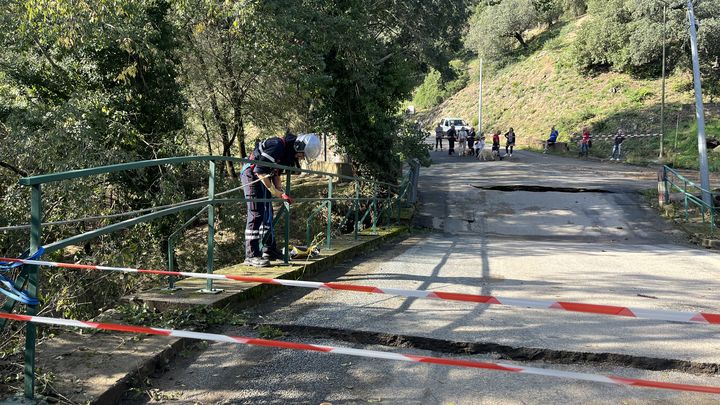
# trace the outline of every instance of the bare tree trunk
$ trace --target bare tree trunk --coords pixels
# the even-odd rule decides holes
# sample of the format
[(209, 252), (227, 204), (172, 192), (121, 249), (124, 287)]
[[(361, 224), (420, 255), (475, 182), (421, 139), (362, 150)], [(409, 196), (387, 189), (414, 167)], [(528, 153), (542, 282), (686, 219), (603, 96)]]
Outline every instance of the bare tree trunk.
[[(238, 177), (234, 164), (230, 161), (226, 161), (225, 167), (227, 176), (228, 174), (232, 179), (237, 179)], [(223, 139), (223, 156), (230, 157), (232, 156), (231, 152), (231, 148), (232, 144), (231, 143), (227, 143)]]
[(521, 34), (516, 32), (514, 34), (513, 32), (513, 37), (518, 40), (521, 45), (524, 49), (527, 49), (528, 47)]
[(245, 140), (244, 125), (244, 120), (241, 119), (240, 123), (239, 136), (239, 141), (241, 156), (242, 158), (246, 158), (248, 156), (244, 140)]
[[(208, 152), (208, 153), (211, 157), (213, 154), (212, 144), (211, 139), (210, 132), (208, 127), (204, 108), (200, 108), (200, 114), (201, 122), (204, 132), (206, 144)], [(199, 103), (195, 103), (198, 105), (199, 107)]]
[[(241, 157), (245, 158), (247, 156), (245, 151), (244, 144), (245, 135), (244, 132), (243, 107), (245, 96), (244, 90), (241, 87), (237, 79), (238, 75), (236, 75), (233, 64), (233, 51), (234, 41), (226, 41), (224, 44), (223, 61), (224, 67), (230, 79), (230, 96), (233, 112), (233, 121), (232, 136), (229, 140), (229, 146), (233, 145), (237, 139), (240, 144), (241, 153)], [(233, 163), (228, 161), (227, 169), (229, 174), (234, 177), (237, 177)]]
[[(235, 135), (230, 135), (229, 127), (220, 109), (215, 88), (206, 75), (204, 79), (205, 86), (207, 90), (213, 117), (219, 129), (221, 138), (223, 151), (222, 154), (228, 157), (232, 156), (231, 149), (233, 142), (234, 144)], [(195, 48), (195, 53), (199, 63), (201, 66), (203, 71), (208, 71), (207, 65), (199, 49)], [(226, 174), (230, 175), (233, 178), (237, 178), (237, 174), (234, 169), (232, 162), (225, 162)]]

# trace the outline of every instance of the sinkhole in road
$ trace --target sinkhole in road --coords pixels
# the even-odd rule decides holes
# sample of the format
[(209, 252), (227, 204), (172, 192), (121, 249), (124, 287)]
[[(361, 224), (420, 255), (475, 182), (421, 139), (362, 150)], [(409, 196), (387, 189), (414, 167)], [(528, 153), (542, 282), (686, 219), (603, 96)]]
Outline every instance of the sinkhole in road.
[(553, 192), (576, 193), (614, 193), (611, 191), (602, 189), (588, 188), (579, 187), (581, 188), (566, 187), (529, 185), (496, 185), (494, 186), (472, 186), (479, 189), (492, 191), (513, 192), (519, 191), (534, 192)]

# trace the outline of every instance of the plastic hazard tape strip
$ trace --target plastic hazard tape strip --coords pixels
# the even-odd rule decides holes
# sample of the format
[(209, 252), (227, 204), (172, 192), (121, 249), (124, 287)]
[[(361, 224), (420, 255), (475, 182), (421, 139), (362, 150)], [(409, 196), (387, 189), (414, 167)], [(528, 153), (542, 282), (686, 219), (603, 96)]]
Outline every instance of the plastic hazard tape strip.
[[(622, 138), (636, 138), (657, 137), (663, 134), (655, 133), (648, 134), (624, 134)], [(593, 140), (607, 140), (614, 139), (618, 134), (601, 134), (599, 135), (592, 135), (590, 139)], [(569, 138), (572, 141), (577, 141), (582, 139), (581, 135)]]
[(113, 267), (94, 265), (72, 264), (33, 260), (0, 258), (0, 261), (18, 262), (40, 266), (78, 269), (112, 271), (128, 273), (138, 273), (221, 280), (231, 280), (243, 282), (258, 283), (329, 290), (335, 290), (392, 295), (415, 298), (434, 299), (516, 307), (558, 310), (563, 311), (607, 315), (676, 322), (706, 324), (720, 324), (720, 314), (701, 312), (689, 312), (662, 310), (582, 303), (518, 298), (514, 298), (435, 291), (398, 289), (394, 288), (381, 288), (370, 286), (328, 282), (328, 283), (231, 275), (194, 273), (184, 272)]
[(229, 343), (328, 353), (370, 358), (434, 364), (440, 365), (537, 375), (630, 386), (664, 389), (678, 391), (688, 391), (705, 393), (720, 394), (720, 387), (680, 384), (622, 377), (610, 375), (600, 375), (530, 367), (499, 363), (452, 359), (359, 349), (318, 345), (217, 334), (107, 323), (92, 322), (4, 313), (0, 312), (0, 318), (42, 324), (94, 329), (195, 339)]

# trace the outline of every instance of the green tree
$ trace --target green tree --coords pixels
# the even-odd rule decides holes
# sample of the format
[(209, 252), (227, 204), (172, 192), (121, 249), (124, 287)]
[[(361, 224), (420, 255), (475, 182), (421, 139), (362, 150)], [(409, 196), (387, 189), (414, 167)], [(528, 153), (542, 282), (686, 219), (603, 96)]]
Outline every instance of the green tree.
[[(611, 68), (620, 71), (645, 74), (660, 74), (662, 51), (663, 25), (663, 4), (668, 7), (670, 3), (659, 0), (588, 0), (589, 19), (579, 30), (573, 49), (577, 65), (582, 68), (588, 70)], [(720, 13), (720, 1), (712, 0), (700, 3), (696, 9), (696, 14), (700, 23), (698, 31), (699, 55), (705, 91), (712, 96), (718, 95), (718, 63), (720, 44), (720, 36), (718, 32)], [(673, 9), (668, 8), (665, 30), (668, 69), (672, 69), (676, 67), (690, 69), (690, 59), (688, 22), (685, 8)]]
[[(116, 2), (97, 1), (55, 2), (51, 5), (29, 2), (12, 2), (1, 10), (0, 59), (0, 129), (4, 146), (0, 152), (2, 189), (9, 208), (2, 211), (0, 223), (27, 223), (27, 190), (17, 186), (17, 177), (185, 153), (178, 132), (183, 126), (184, 101), (176, 78), (177, 48), (174, 31), (166, 20), (168, 5), (163, 1)], [(45, 188), (44, 194), (51, 207), (45, 214), (45, 220), (67, 219), (110, 209), (102, 178), (95, 185), (60, 184)], [(160, 188), (158, 178), (169, 175), (168, 171), (146, 170), (123, 176), (111, 176), (115, 209), (133, 208), (166, 198), (169, 190)]]
[(586, 0), (562, 0), (562, 7), (565, 13), (573, 17), (581, 16), (586, 13), (587, 7)]
[(457, 59), (450, 62), (450, 68), (454, 79), (444, 83), (441, 75), (437, 70), (433, 69), (426, 75), (422, 84), (416, 88), (413, 94), (413, 102), (415, 106), (422, 109), (434, 107), (442, 102), (448, 97), (463, 89), (469, 81), (469, 77), (466, 63), (461, 60)]
[(632, 10), (628, 9), (626, 0), (610, 0), (608, 1), (589, 1), (588, 12), (592, 17), (580, 29), (574, 45), (574, 52), (580, 67), (588, 68), (594, 66), (614, 66), (621, 69), (627, 65), (630, 59), (628, 43), (631, 33), (628, 25), (632, 20)]
[(524, 36), (527, 30), (538, 24), (539, 16), (532, 0), (505, 0), (495, 5), (479, 7), (470, 19), (470, 28), (465, 38), (465, 46), (469, 49), (475, 50), (480, 55), (489, 60), (501, 60), (512, 52), (516, 45), (527, 48)]
[(700, 25), (698, 33), (698, 38), (701, 61), (701, 71), (703, 78), (703, 84), (704, 88), (710, 96), (711, 103), (714, 98), (720, 96), (720, 1), (716, 0), (709, 0), (698, 4), (697, 17), (700, 21)]
[[(0, 144), (0, 202), (0, 226), (28, 223), (29, 190), (18, 185), (18, 177), (129, 161), (183, 154), (187, 151), (180, 135), (185, 104), (176, 75), (178, 53), (177, 34), (167, 20), (168, 4), (161, 0), (122, 2), (107, 0), (1, 2), (0, 11)], [(99, 176), (83, 181), (68, 181), (43, 185), (43, 222), (100, 215), (179, 200), (196, 191), (186, 185), (193, 172), (163, 168), (137, 171), (125, 175)], [(112, 305), (137, 282), (116, 275), (58, 274), (42, 276), (43, 310), (83, 318), (96, 315), (98, 309)], [(157, 221), (125, 233), (99, 239), (85, 245), (78, 255), (94, 256), (89, 260), (119, 262), (141, 259), (149, 266), (157, 265), (167, 250), (162, 248), (168, 229), (168, 221)], [(94, 221), (68, 225), (43, 227), (43, 244), (91, 229), (109, 221)], [(27, 248), (27, 230), (0, 233), (0, 251), (12, 257)], [(0, 341), (11, 341), (6, 328)], [(69, 254), (68, 250), (54, 254)]]
[(552, 26), (562, 15), (564, 11), (562, 0), (532, 0), (533, 8), (536, 9), (538, 21)]
[(323, 90), (315, 119), (337, 133), (340, 147), (352, 157), (357, 169), (367, 175), (385, 179), (396, 179), (400, 168), (400, 159), (392, 153), (399, 130), (399, 118), (395, 116), (400, 101), (406, 99), (417, 84), (418, 73), (426, 66), (436, 66), (439, 71), (448, 70), (446, 59), (460, 48), (460, 37), (467, 10), (466, 1), (417, 0), (379, 3), (369, 10), (362, 0), (335, 2), (328, 12), (325, 28), (331, 33), (332, 42), (324, 56), (325, 67), (323, 71), (330, 79), (330, 84)]
[[(251, 123), (262, 129), (266, 136), (290, 126), (289, 120), (308, 107), (306, 97), (312, 93), (312, 88), (321, 84), (321, 79), (315, 73), (321, 69), (322, 60), (316, 47), (324, 42), (317, 22), (322, 20), (321, 10), (314, 9), (301, 2), (285, 0), (263, 1), (247, 1), (240, 3), (208, 1), (177, 1), (174, 16), (179, 31), (184, 33), (183, 39), (186, 50), (183, 61), (185, 87), (191, 101), (192, 115), (202, 126), (210, 154), (215, 137), (219, 138), (223, 156), (232, 156), (234, 148), (239, 145), (240, 156), (245, 157), (249, 154), (246, 148), (247, 125)], [(236, 176), (233, 166), (228, 162), (227, 173)]]
[(442, 102), (445, 96), (444, 87), (440, 73), (436, 70), (432, 69), (430, 73), (427, 74), (424, 81), (420, 86), (416, 88), (413, 99), (414, 104), (419, 108), (424, 109), (433, 107)]

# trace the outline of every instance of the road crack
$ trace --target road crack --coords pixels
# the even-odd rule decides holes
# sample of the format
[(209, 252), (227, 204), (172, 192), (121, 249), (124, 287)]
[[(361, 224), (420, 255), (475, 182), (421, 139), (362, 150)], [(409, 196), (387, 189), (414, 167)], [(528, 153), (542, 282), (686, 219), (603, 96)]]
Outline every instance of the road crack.
[(500, 359), (518, 361), (541, 361), (558, 364), (599, 364), (628, 367), (653, 371), (676, 371), (703, 374), (720, 374), (720, 363), (705, 363), (673, 359), (668, 359), (603, 352), (582, 352), (526, 347), (518, 347), (488, 342), (464, 342), (408, 335), (402, 335), (314, 326), (270, 323), (272, 324), (257, 324), (279, 329), (287, 335), (309, 338), (333, 339), (351, 343), (417, 349), (449, 354), (496, 354)]

